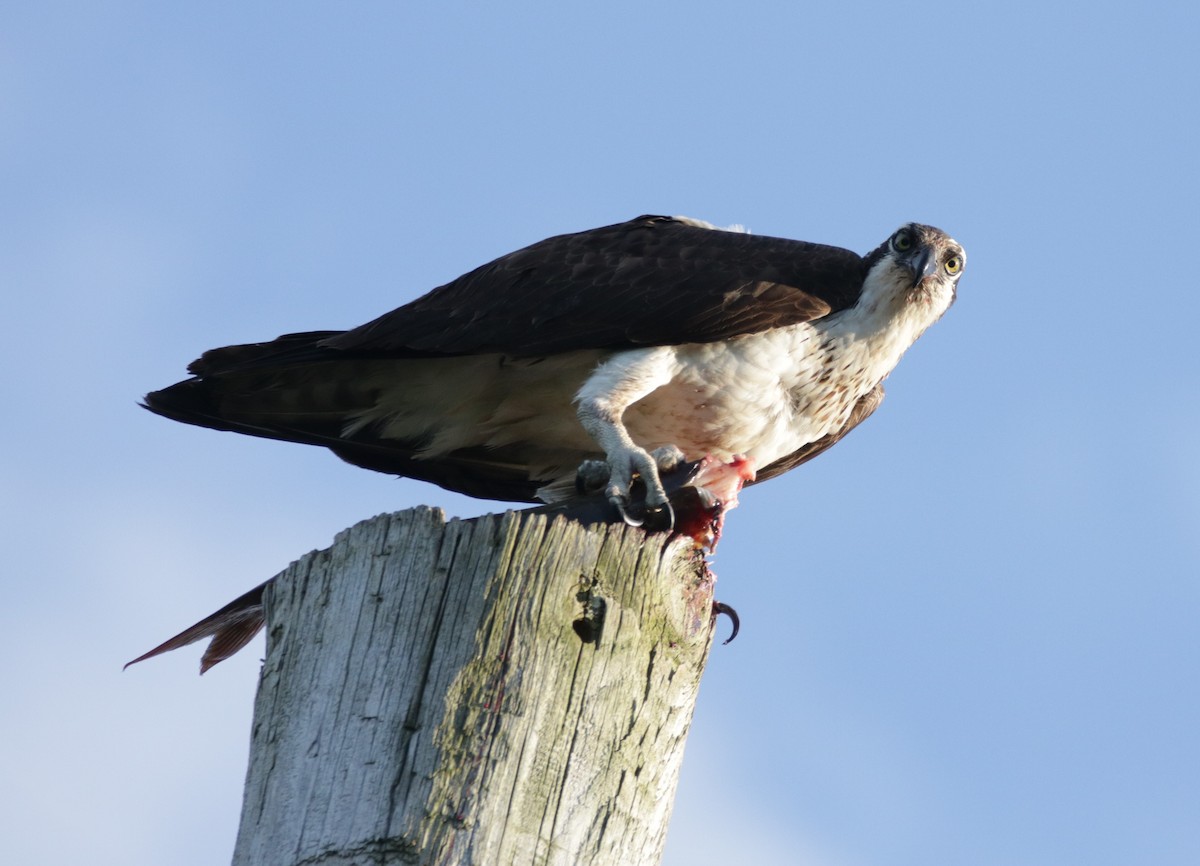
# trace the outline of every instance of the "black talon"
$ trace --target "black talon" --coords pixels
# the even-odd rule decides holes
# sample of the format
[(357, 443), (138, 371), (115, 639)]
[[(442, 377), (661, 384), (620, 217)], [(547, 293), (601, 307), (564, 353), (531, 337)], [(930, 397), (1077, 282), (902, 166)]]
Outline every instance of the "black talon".
[(664, 502), (661, 506), (653, 507), (646, 507), (643, 522), (647, 531), (668, 531), (674, 528), (674, 515), (673, 510), (669, 502)]
[(616, 509), (621, 517), (624, 523), (632, 527), (642, 527), (645, 521), (635, 517), (629, 513), (627, 500), (623, 497), (615, 497), (609, 500)]
[(630, 526), (642, 528), (649, 532), (670, 531), (674, 526), (674, 514), (669, 502), (657, 507), (650, 507), (641, 502), (630, 502), (623, 497), (614, 497), (610, 501), (626, 524)]
[(721, 645), (727, 645), (733, 641), (739, 633), (740, 627), (740, 619), (735, 609), (729, 605), (718, 601), (713, 602), (713, 613), (714, 619), (721, 614), (725, 614), (731, 619), (733, 628), (731, 635)]

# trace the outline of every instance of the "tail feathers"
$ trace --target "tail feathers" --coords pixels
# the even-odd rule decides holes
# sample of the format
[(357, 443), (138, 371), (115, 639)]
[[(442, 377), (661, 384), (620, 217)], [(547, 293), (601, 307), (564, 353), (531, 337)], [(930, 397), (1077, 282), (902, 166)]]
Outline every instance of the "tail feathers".
[(331, 331), (312, 334), (289, 335), (271, 343), (226, 347), (208, 352), (189, 367), (196, 376), (145, 396), (142, 406), (162, 416), (193, 425), (306, 444), (327, 445), (340, 443), (347, 429), (361, 414), (371, 411), (379, 401), (380, 389), (398, 379), (394, 361), (345, 358), (335, 351), (319, 349), (316, 338)]
[[(320, 344), (336, 331), (286, 335), (269, 343), (234, 346), (210, 350), (188, 368), (195, 377), (146, 395), (142, 405), (149, 411), (183, 423), (263, 438), (327, 447), (348, 463), (372, 470), (422, 480), (475, 497), (512, 501), (537, 502), (537, 489), (547, 478), (534, 479), (526, 459), (509, 449), (468, 443), (433, 455), (427, 453), (431, 439), (443, 425), (450, 410), (422, 404), (408, 430), (362, 420), (379, 415), (381, 401), (404, 414), (403, 395), (415, 390), (420, 400), (454, 391), (453, 384), (487, 367), (476, 361), (456, 379), (431, 360), (351, 356)], [(452, 409), (457, 396), (442, 400)]]
[(199, 377), (239, 372), (266, 367), (277, 367), (330, 359), (336, 357), (345, 357), (345, 353), (322, 347), (323, 342), (344, 333), (339, 331), (318, 331), (283, 335), (272, 341), (223, 347), (209, 350), (188, 366), (188, 372)]
[(263, 628), (264, 618), (262, 596), (268, 580), (197, 623), (135, 659), (127, 663), (124, 668), (164, 653), (181, 648), (208, 637), (212, 638), (201, 659), (200, 674), (204, 673), (218, 663), (232, 656), (247, 644)]
[(345, 424), (370, 398), (364, 393), (357, 405), (343, 395), (343, 399), (322, 405), (322, 396), (306, 380), (305, 372), (280, 371), (275, 373), (246, 373), (187, 380), (146, 395), (142, 404), (144, 408), (173, 420), (208, 428), (307, 444), (325, 445), (339, 442)]
[[(347, 418), (353, 414), (345, 408), (295, 408), (297, 389), (263, 388), (238, 394), (235, 384), (239, 374), (208, 379), (191, 379), (146, 395), (142, 405), (150, 411), (176, 421), (212, 429), (329, 448), (334, 454), (352, 465), (385, 473), (427, 481), (470, 496), (507, 501), (536, 502), (539, 484), (519, 461), (506, 460), (503, 453), (483, 448), (464, 448), (432, 460), (417, 457), (425, 442), (379, 438), (373, 426), (362, 427), (348, 437), (343, 435)], [(266, 373), (240, 374), (259, 378)]]
[[(320, 347), (322, 341), (341, 332), (323, 331), (284, 335), (270, 342), (230, 346), (209, 350), (187, 367), (193, 378), (145, 395), (142, 406), (172, 420), (216, 429), (301, 442), (312, 442), (312, 436), (337, 438), (348, 414), (369, 405), (374, 396), (364, 388), (355, 393), (330, 394), (319, 375), (335, 364), (347, 362), (341, 352)], [(355, 380), (344, 376), (339, 381)]]

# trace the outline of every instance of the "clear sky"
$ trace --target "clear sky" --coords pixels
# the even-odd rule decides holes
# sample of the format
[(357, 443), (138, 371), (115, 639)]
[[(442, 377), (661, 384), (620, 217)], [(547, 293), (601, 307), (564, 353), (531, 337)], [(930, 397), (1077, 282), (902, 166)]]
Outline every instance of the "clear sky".
[(183, 378), (185, 364), (209, 347), (359, 324), (495, 256), (544, 237), (658, 211), (867, 251), (910, 219), (943, 226), (969, 250), (957, 304), (900, 363), (880, 413), (816, 463), (744, 495), (716, 559), (720, 597), (741, 612), (743, 635), (712, 653), (686, 758), (666, 863), (871, 866), (1200, 864), (1200, 472), (1197, 386), (1198, 16), (1194, 4), (735, 3), (463, 4), (50, 3), (8, 7), (0, 27), (0, 391), (4, 396), (0, 474), (5, 600), (0, 609), (0, 763), (6, 781), (0, 828), (6, 862), (202, 866), (228, 861), (236, 829), (261, 643), (198, 679), (198, 646), (123, 672), (120, 665), (369, 516), (426, 502), (468, 516), (489, 505), (350, 467), (320, 450), (175, 425), (135, 407), (142, 393)]

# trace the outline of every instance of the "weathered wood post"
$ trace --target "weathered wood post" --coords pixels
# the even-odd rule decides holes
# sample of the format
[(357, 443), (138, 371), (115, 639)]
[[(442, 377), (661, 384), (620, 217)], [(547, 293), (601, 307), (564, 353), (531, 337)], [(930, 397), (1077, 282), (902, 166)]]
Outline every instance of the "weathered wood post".
[(420, 508), (368, 520), (340, 534), (331, 548), (302, 557), (274, 581), (265, 598), (269, 641), (255, 708), (250, 762), (234, 866), (389, 864), (598, 864), (628, 866), (659, 863), (698, 685), (711, 643), (712, 580), (692, 542), (611, 524), (589, 527), (561, 518), (519, 512), (448, 523), (439, 511)]

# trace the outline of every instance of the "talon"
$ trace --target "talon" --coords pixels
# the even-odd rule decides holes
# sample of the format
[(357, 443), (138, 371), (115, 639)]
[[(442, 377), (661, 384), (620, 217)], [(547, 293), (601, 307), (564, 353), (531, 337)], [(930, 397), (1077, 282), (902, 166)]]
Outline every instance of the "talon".
[(740, 619), (735, 609), (731, 606), (722, 602), (713, 602), (713, 615), (714, 619), (721, 614), (725, 614), (731, 619), (732, 625), (732, 632), (728, 638), (721, 645), (727, 645), (733, 641), (739, 633), (740, 627)]
[(668, 531), (674, 528), (674, 515), (673, 510), (669, 502), (664, 502), (660, 505), (647, 505), (645, 509), (645, 515), (643, 522), (647, 531)]
[(629, 511), (629, 504), (627, 499), (622, 496), (614, 496), (609, 498), (610, 503), (615, 507), (625, 524), (632, 527), (642, 527), (645, 521), (634, 517)]

